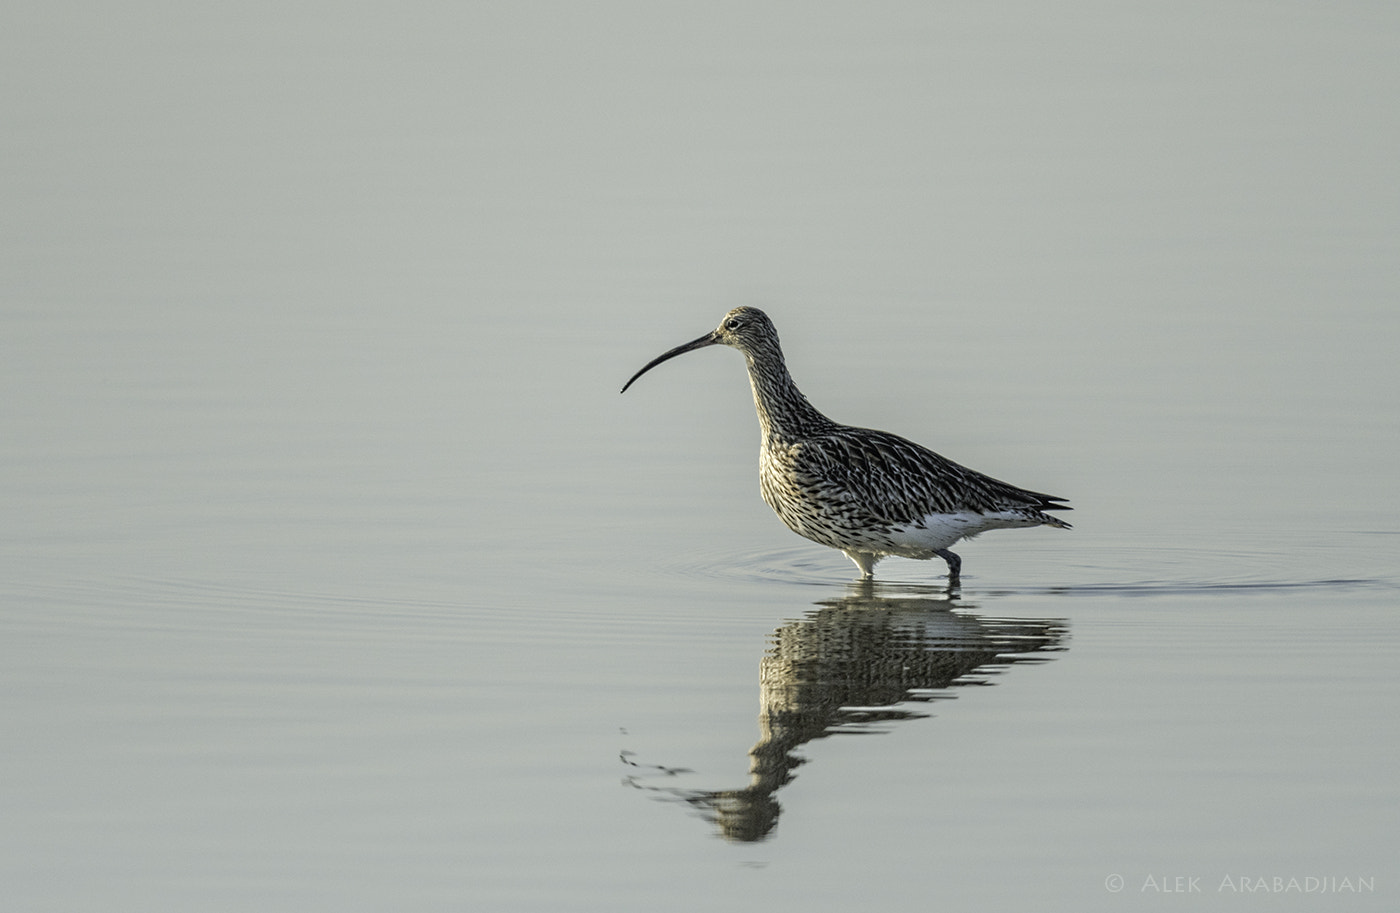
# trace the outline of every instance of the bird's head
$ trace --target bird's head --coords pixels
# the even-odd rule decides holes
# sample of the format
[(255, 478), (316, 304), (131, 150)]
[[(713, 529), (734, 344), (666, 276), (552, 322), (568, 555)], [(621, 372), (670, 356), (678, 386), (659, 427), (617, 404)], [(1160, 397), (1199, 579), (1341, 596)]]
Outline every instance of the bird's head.
[(633, 375), (622, 388), (623, 393), (643, 374), (665, 361), (694, 350), (714, 345), (726, 345), (739, 350), (749, 357), (766, 350), (776, 350), (778, 346), (778, 337), (772, 322), (761, 309), (750, 307), (738, 307), (728, 312), (715, 330), (697, 339), (670, 350), (654, 359)]

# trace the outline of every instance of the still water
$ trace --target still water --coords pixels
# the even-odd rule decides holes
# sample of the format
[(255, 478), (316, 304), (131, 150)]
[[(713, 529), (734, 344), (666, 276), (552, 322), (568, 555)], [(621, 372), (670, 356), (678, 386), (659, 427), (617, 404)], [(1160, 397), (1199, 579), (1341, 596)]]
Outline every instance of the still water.
[[(883, 908), (1136, 909), (1169, 892), (1194, 909), (1394, 909), (1400, 887), (1395, 713), (1400, 694), (1400, 361), (1399, 14), (1373, 5), (1108, 9), (1093, 4), (854, 8), (410, 5), (383, 9), (20, 5), (4, 35), (0, 231), (0, 901), (15, 910), (845, 910)], [(735, 304), (763, 306), (778, 324), (797, 383), (833, 419), (896, 431), (999, 478), (1071, 498), (1075, 529), (994, 532), (963, 546), (963, 592), (950, 598), (938, 563), (887, 560), (864, 586), (845, 557), (792, 536), (758, 499), (756, 424), (740, 357), (714, 348), (665, 364), (620, 397), (620, 383), (656, 354), (707, 331)]]

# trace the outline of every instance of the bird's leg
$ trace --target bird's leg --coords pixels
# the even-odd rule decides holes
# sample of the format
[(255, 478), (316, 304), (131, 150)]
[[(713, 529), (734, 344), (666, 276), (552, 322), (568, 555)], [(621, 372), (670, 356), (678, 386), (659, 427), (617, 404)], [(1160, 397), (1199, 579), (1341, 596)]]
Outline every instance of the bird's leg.
[(959, 556), (947, 549), (938, 549), (935, 554), (947, 561), (948, 569), (949, 588), (960, 586), (960, 576), (961, 560)]
[(879, 559), (877, 555), (871, 553), (848, 550), (843, 550), (846, 555), (855, 563), (860, 570), (862, 575), (861, 580), (868, 580), (873, 579), (873, 568), (875, 564)]

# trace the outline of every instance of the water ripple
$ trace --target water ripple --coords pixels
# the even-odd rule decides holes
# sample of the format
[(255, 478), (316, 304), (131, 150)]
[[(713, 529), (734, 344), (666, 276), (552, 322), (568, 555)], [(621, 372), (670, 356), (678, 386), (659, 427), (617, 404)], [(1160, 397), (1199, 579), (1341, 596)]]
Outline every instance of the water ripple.
[[(1312, 578), (1289, 575), (1300, 563), (1297, 556), (1284, 551), (1243, 551), (1203, 554), (1194, 550), (1126, 547), (1108, 553), (1098, 552), (1093, 565), (1069, 566), (1042, 557), (1000, 567), (996, 581), (987, 573), (985, 589), (975, 575), (963, 574), (963, 591), (980, 595), (1129, 596), (1233, 595), (1317, 591), (1400, 590), (1400, 581), (1384, 576), (1343, 574)], [(800, 546), (752, 551), (721, 549), (688, 556), (687, 560), (674, 562), (667, 569), (682, 576), (714, 580), (793, 584), (818, 587), (844, 586), (857, 581), (856, 571), (838, 552)], [(890, 559), (878, 569), (876, 583), (886, 589), (933, 591), (946, 586), (940, 562), (915, 562)]]

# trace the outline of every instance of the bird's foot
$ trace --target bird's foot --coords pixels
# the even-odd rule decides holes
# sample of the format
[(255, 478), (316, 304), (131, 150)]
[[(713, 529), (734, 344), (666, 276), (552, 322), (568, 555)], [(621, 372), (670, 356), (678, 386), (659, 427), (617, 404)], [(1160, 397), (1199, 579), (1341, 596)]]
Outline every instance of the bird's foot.
[(940, 549), (934, 553), (946, 561), (948, 566), (948, 589), (950, 593), (959, 590), (961, 585), (960, 578), (961, 560), (959, 556), (946, 549)]

